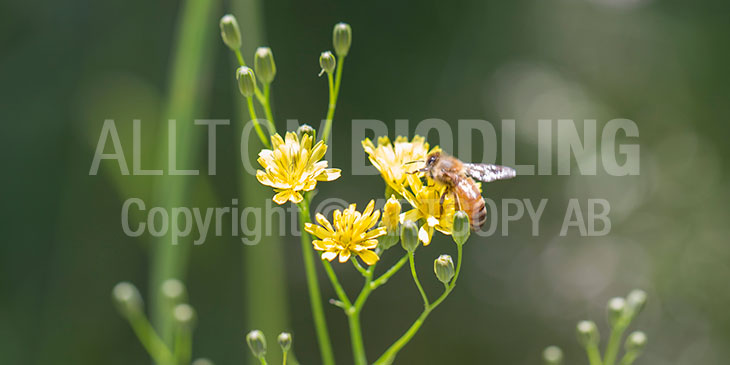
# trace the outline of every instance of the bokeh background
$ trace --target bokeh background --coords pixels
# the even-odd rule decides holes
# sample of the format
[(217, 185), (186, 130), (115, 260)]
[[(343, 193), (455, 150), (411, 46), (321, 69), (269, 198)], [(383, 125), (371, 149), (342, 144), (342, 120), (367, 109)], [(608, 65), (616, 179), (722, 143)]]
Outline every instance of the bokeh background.
[[(151, 306), (160, 280), (171, 275), (184, 279), (199, 317), (193, 355), (209, 357), (218, 364), (252, 363), (243, 334), (253, 327), (264, 328), (272, 345), (279, 330), (292, 330), (297, 358), (308, 365), (318, 362), (297, 236), (267, 238), (260, 246), (243, 246), (236, 236), (210, 237), (202, 246), (172, 246), (163, 238), (124, 236), (120, 223), (121, 204), (128, 197), (140, 197), (152, 205), (227, 206), (236, 197), (244, 205), (261, 206), (268, 193), (241, 173), (236, 124), (244, 120), (233, 76), (234, 58), (219, 38), (217, 20), (228, 11), (238, 15), (244, 34), (245, 56), (251, 63), (254, 47), (267, 44), (274, 50), (278, 71), (273, 91), (275, 113), (280, 130), (286, 118), (318, 122), (326, 114), (326, 80), (317, 77), (319, 52), (331, 48), (331, 28), (337, 21), (348, 21), (355, 30), (335, 120), (332, 164), (345, 172), (339, 181), (322, 185), (316, 201), (331, 196), (362, 204), (384, 192), (379, 176), (351, 177), (350, 119), (411, 120), (411, 127), (424, 118), (441, 118), (455, 125), (458, 119), (517, 120), (517, 162), (530, 165), (537, 162), (537, 119), (597, 119), (599, 126), (613, 118), (632, 118), (640, 128), (641, 174), (633, 177), (589, 176), (526, 176), (484, 188), (491, 198), (550, 199), (536, 238), (527, 219), (511, 224), (508, 237), (473, 238), (467, 245), (463, 272), (457, 288), (398, 357), (400, 364), (536, 364), (545, 345), (561, 345), (570, 364), (587, 362), (573, 335), (576, 321), (593, 318), (607, 338), (604, 310), (607, 299), (640, 287), (649, 293), (649, 305), (632, 327), (647, 332), (650, 342), (638, 364), (720, 364), (728, 361), (730, 337), (730, 226), (728, 178), (730, 92), (727, 3), (645, 0), (385, 1), (356, 2), (312, 1), (142, 1), (106, 2), (79, 0), (59, 2), (4, 1), (0, 6), (0, 114), (2, 118), (2, 242), (0, 254), (0, 360), (4, 364), (137, 364), (150, 362), (125, 321), (116, 312), (109, 296), (114, 283), (125, 280), (136, 283)], [(231, 118), (234, 124), (218, 133), (218, 175), (187, 178), (121, 176), (113, 163), (104, 162), (98, 176), (87, 173), (104, 119), (115, 119), (131, 164), (131, 120), (143, 120), (143, 163), (147, 169), (164, 165), (155, 152), (166, 149), (165, 119), (179, 119), (180, 164), (206, 170), (205, 130), (185, 127), (195, 118)], [(363, 316), (367, 353), (372, 360), (406, 329), (422, 307), (410, 277), (404, 271), (372, 296)], [(611, 203), (612, 232), (604, 237), (558, 236), (569, 198), (605, 198)], [(337, 307), (326, 307), (339, 364), (351, 362), (346, 322)], [(433, 294), (440, 286), (430, 275), (431, 259), (454, 248), (444, 237), (419, 252), (421, 273)], [(349, 264), (336, 267), (351, 294), (360, 287), (360, 279)], [(324, 277), (321, 283), (326, 298), (334, 295)], [(261, 148), (252, 136), (251, 150)]]

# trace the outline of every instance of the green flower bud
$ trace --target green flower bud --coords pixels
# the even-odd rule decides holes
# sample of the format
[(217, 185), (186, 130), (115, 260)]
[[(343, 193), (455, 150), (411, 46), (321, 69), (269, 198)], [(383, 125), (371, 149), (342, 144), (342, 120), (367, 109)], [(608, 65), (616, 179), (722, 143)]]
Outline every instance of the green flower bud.
[(447, 255), (440, 255), (434, 262), (434, 271), (439, 281), (447, 285), (455, 275), (454, 266), (451, 256)]
[(645, 305), (647, 299), (647, 295), (645, 291), (639, 289), (635, 289), (628, 294), (626, 301), (626, 307), (632, 319), (641, 312)]
[(626, 307), (626, 303), (624, 299), (620, 297), (614, 297), (608, 302), (607, 309), (607, 315), (609, 324), (613, 327), (615, 327), (623, 317), (625, 312)]
[(265, 356), (266, 352), (266, 341), (264, 335), (261, 331), (257, 330), (253, 330), (247, 334), (246, 339), (247, 343), (253, 354), (257, 358)]
[(194, 326), (196, 319), (196, 313), (193, 307), (188, 304), (183, 303), (175, 306), (173, 310), (173, 317), (176, 322), (182, 326), (189, 328), (191, 328)]
[(261, 82), (265, 84), (270, 84), (274, 80), (276, 73), (276, 67), (271, 49), (268, 47), (259, 47), (256, 51), (254, 59), (254, 67), (256, 74)]
[(314, 141), (316, 140), (316, 131), (314, 128), (307, 124), (302, 124), (304, 125), (299, 126), (297, 130), (297, 135), (299, 140), (302, 141), (304, 136), (307, 135)]
[(635, 351), (636, 352), (643, 350), (647, 342), (647, 338), (644, 332), (640, 331), (635, 331), (630, 334), (627, 338), (625, 344), (625, 348), (627, 352)]
[(206, 358), (201, 358), (194, 360), (191, 365), (214, 365), (212, 361)]
[(125, 316), (129, 316), (142, 313), (143, 307), (143, 302), (140, 294), (137, 288), (132, 284), (128, 282), (121, 282), (116, 284), (112, 292), (112, 297), (120, 313)]
[(291, 334), (286, 332), (282, 332), (278, 337), (277, 340), (283, 352), (287, 352), (291, 348), (292, 338)]
[(596, 324), (592, 321), (585, 321), (585, 320), (578, 323), (576, 328), (578, 340), (580, 344), (584, 346), (593, 345), (597, 345), (599, 341), (599, 333)]
[(543, 360), (546, 365), (561, 365), (563, 362), (563, 352), (559, 347), (555, 346), (550, 346), (545, 348), (542, 355), (543, 356)]
[(242, 95), (246, 97), (252, 97), (255, 93), (256, 88), (255, 77), (253, 71), (249, 68), (245, 66), (242, 66), (238, 68), (236, 75), (238, 81), (239, 89)]
[(414, 222), (410, 221), (405, 221), (401, 226), (401, 244), (403, 248), (407, 251), (411, 253), (415, 251), (419, 244), (418, 233), (418, 228)]
[(219, 24), (221, 32), (221, 36), (224, 42), (231, 50), (235, 51), (241, 48), (241, 36), (238, 24), (236, 19), (232, 14), (227, 14), (222, 17)]
[(180, 280), (176, 279), (169, 279), (164, 281), (161, 287), (161, 291), (164, 297), (172, 303), (180, 303), (186, 300), (187, 295), (186, 290), (184, 284)]
[(349, 51), (351, 43), (352, 37), (352, 31), (350, 25), (346, 23), (341, 22), (341, 23), (336, 24), (333, 30), (333, 45), (336, 53), (338, 57), (343, 57), (347, 55)]
[(470, 235), (471, 228), (468, 215), (463, 211), (458, 211), (454, 216), (452, 232), (452, 236), (454, 241), (459, 245), (463, 245), (468, 239)]
[(331, 75), (334, 71), (336, 66), (336, 60), (333, 54), (329, 50), (321, 53), (319, 60), (319, 62), (321, 69)]

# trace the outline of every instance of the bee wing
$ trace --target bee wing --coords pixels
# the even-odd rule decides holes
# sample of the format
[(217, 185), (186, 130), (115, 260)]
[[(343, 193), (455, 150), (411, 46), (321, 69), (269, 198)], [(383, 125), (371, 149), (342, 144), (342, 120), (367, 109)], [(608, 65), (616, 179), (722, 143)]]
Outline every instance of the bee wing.
[(498, 165), (465, 163), (464, 166), (466, 173), (473, 178), (485, 182), (490, 182), (498, 180), (510, 179), (516, 176), (516, 172), (513, 168)]

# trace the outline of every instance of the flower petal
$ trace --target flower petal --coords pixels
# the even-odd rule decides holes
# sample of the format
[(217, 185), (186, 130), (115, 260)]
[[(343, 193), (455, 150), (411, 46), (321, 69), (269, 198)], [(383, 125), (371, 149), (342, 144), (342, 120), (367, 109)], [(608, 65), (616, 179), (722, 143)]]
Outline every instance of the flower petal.
[(379, 257), (372, 251), (368, 250), (364, 250), (359, 252), (358, 251), (358, 256), (368, 265), (372, 265), (378, 261)]

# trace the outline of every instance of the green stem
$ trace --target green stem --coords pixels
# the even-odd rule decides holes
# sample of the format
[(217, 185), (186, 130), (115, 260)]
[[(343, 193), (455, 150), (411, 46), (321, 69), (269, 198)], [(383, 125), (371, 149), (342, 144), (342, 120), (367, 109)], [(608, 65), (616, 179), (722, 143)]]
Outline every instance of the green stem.
[(310, 222), (309, 204), (307, 196), (299, 205), (300, 214), (301, 245), (305, 268), (306, 277), (309, 291), (310, 303), (312, 310), (312, 315), (314, 322), (320, 351), (322, 358), (322, 363), (326, 365), (334, 365), (334, 356), (321, 301), (321, 295), (316, 275), (316, 271), (311, 241), (309, 236), (304, 229), (306, 223)]
[(267, 362), (264, 356), (260, 356), (258, 359), (261, 365), (267, 365)]
[(167, 346), (159, 336), (146, 317), (141, 313), (139, 314), (134, 314), (127, 317), (130, 324), (139, 341), (147, 351), (156, 364), (170, 365), (174, 364), (174, 356)]
[(331, 73), (327, 73), (329, 90), (329, 101), (325, 127), (323, 131), (322, 140), (326, 143), (330, 133), (339, 93), (343, 68), (345, 57), (343, 56), (338, 61), (336, 68), (336, 74), (334, 82), (333, 77)]
[(409, 255), (409, 260), (411, 271), (412, 276), (417, 287), (420, 293), (424, 303), (424, 305), (427, 309), (429, 306), (429, 301), (427, 296), (418, 278), (417, 273), (415, 267), (415, 263), (414, 252), (410, 252)]
[(282, 364), (285, 365), (287, 364), (287, 361), (288, 351), (283, 351), (283, 360)]
[[(445, 290), (438, 299), (429, 305), (426, 306), (421, 314), (406, 332), (378, 358), (374, 364), (386, 365), (387, 364), (392, 364), (397, 354), (412, 338), (418, 331), (430, 313), (440, 305), (453, 290), (456, 284), (461, 269), (463, 245), (457, 245), (457, 265), (455, 275), (451, 282), (447, 285)], [(409, 260), (412, 260), (413, 255), (409, 254)], [(411, 264), (412, 268), (413, 270), (413, 264)]]
[(586, 350), (590, 365), (602, 365), (602, 362), (599, 349), (598, 348), (597, 344), (589, 344), (586, 346)]
[(628, 325), (625, 320), (620, 320), (611, 330), (611, 334), (608, 341), (605, 352), (603, 363), (606, 365), (614, 365), (620, 348), (621, 340), (622, 336)]
[(344, 305), (347, 308), (351, 308), (352, 306), (351, 302), (348, 297), (338, 280), (336, 274), (333, 269), (329, 261), (321, 260), (322, 264), (333, 287), (339, 299)]
[(639, 355), (641, 353), (638, 351), (630, 351), (626, 353), (625, 354), (619, 363), (619, 365), (632, 365), (633, 363)]
[(241, 49), (238, 49), (234, 51), (237, 58), (238, 62), (240, 66), (245, 67), (246, 65), (245, 61), (240, 50)]
[(356, 258), (352, 256), (351, 260), (356, 269), (360, 272), (363, 277), (367, 277), (368, 275), (368, 271), (360, 265)]
[(386, 283), (390, 277), (400, 270), (402, 267), (408, 260), (409, 255), (406, 254), (394, 265), (383, 274), (372, 282), (371, 286), (373, 290)]
[(253, 123), (258, 136), (261, 141), (267, 148), (271, 148), (269, 140), (265, 135), (258, 121), (257, 117), (253, 103), (252, 97), (248, 97), (246, 98), (250, 116)]
[(269, 135), (273, 135), (277, 133), (272, 111), (270, 105), (270, 84), (263, 84), (264, 92), (264, 99), (265, 103), (262, 104), (268, 124), (268, 129)]
[(351, 338), (351, 342), (353, 353), (353, 357), (355, 365), (367, 365), (367, 360), (364, 347), (360, 322), (360, 310), (350, 310), (347, 315)]
[(175, 358), (178, 364), (189, 364), (191, 360), (192, 344), (192, 336), (191, 329), (186, 326), (179, 326), (176, 336), (175, 343), (174, 352)]

